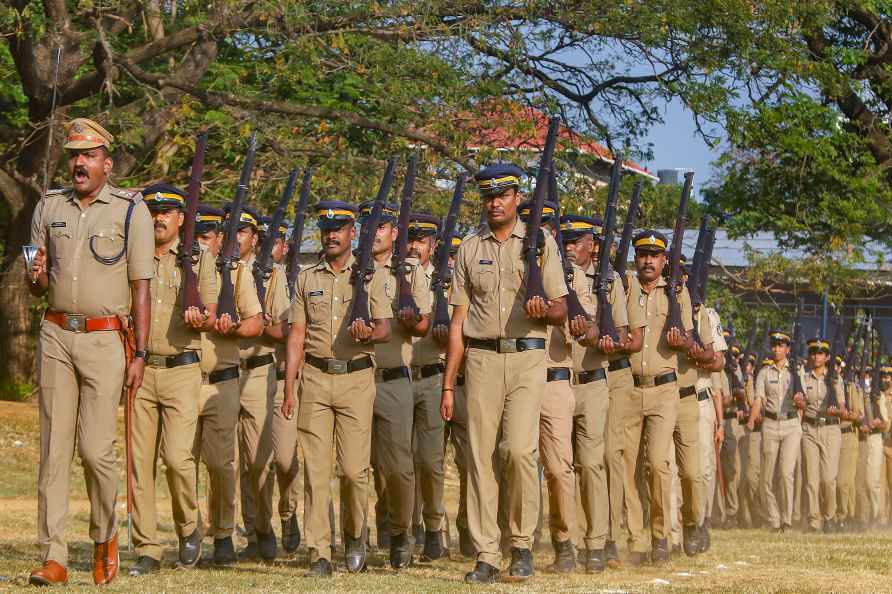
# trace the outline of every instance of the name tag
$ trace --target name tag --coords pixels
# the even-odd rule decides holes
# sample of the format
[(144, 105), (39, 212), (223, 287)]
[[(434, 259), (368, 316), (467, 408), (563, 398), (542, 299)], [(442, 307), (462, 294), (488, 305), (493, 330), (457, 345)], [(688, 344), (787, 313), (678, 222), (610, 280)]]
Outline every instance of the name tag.
[(779, 383), (778, 380), (769, 380), (768, 383), (773, 384), (777, 384)]
[(493, 260), (483, 259), (482, 259), (478, 261), (480, 265), (493, 265)]
[(311, 297), (322, 296), (324, 292), (323, 290), (313, 290), (315, 291), (311, 291), (308, 293), (308, 297)]
[(65, 221), (57, 221), (51, 223), (51, 227), (54, 228), (65, 228), (67, 225)]

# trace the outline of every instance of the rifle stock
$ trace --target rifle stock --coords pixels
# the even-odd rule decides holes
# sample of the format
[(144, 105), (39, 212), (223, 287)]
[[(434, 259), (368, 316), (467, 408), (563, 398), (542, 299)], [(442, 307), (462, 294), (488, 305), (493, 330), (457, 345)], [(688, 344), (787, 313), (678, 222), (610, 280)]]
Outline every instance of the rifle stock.
[(260, 256), (254, 260), (253, 274), (259, 301), (264, 314), (268, 314), (266, 304), (266, 283), (270, 277), (273, 269), (272, 252), (276, 241), (280, 234), (279, 230), (287, 207), (295, 191), (298, 172), (296, 169), (291, 171), (282, 195), (271, 219), (270, 226), (261, 248)]
[(684, 329), (679, 298), (679, 293), (682, 287), (682, 274), (680, 260), (682, 253), (683, 240), (688, 202), (691, 194), (694, 173), (690, 171), (686, 173), (673, 235), (669, 265), (670, 271), (669, 281), (667, 285), (667, 294), (669, 306), (666, 329), (676, 328), (682, 332)]
[(526, 276), (525, 283), (525, 297), (527, 301), (536, 297), (546, 300), (539, 261), (540, 249), (545, 247), (538, 245), (542, 216), (542, 212), (547, 191), (548, 177), (551, 171), (553, 155), (560, 123), (560, 118), (552, 117), (549, 122), (549, 126), (542, 155), (540, 161), (535, 188), (526, 227), (526, 234), (524, 238), (523, 253), (525, 261)]
[(182, 296), (182, 310), (184, 314), (188, 308), (194, 307), (201, 311), (206, 308), (201, 300), (198, 288), (198, 279), (193, 267), (194, 261), (195, 227), (200, 199), (201, 185), (208, 134), (203, 132), (197, 137), (196, 150), (192, 162), (190, 179), (187, 191), (182, 241), (178, 256), (178, 262), (183, 275)]
[(449, 266), (449, 254), (452, 236), (454, 233), (463, 197), (466, 180), (466, 174), (462, 173), (457, 177), (450, 206), (438, 243), (436, 254), (436, 263), (432, 281), (432, 289), (435, 301), (434, 308), (434, 320), (432, 327), (440, 325), (449, 325), (450, 321), (448, 306), (448, 289), (452, 280), (452, 272)]
[(605, 207), (595, 284), (595, 292), (597, 296), (597, 320), (600, 336), (605, 337), (609, 336), (614, 342), (619, 343), (619, 337), (612, 314), (612, 310), (609, 300), (610, 286), (613, 271), (610, 265), (610, 251), (613, 244), (616, 222), (616, 211), (624, 158), (622, 154), (615, 154), (613, 163), (607, 201)]
[(614, 270), (621, 278), (625, 291), (628, 292), (628, 279), (626, 275), (626, 271), (628, 256), (632, 238), (639, 214), (641, 193), (643, 188), (643, 182), (639, 181), (635, 183), (626, 218), (622, 231), (621, 236), (616, 252), (613, 266)]
[(587, 320), (591, 319), (585, 311), (573, 286), (575, 274), (572, 262), (566, 257), (566, 253), (563, 247), (563, 237), (560, 223), (561, 213), (559, 192), (557, 186), (556, 173), (552, 170), (549, 180), (548, 188), (549, 198), (556, 206), (555, 219), (556, 219), (555, 232), (555, 237), (559, 250), (566, 284), (568, 292), (566, 299), (568, 320), (572, 320), (581, 317)]
[(305, 169), (298, 201), (295, 211), (295, 215), (289, 247), (289, 255), (286, 274), (287, 285), (290, 299), (294, 298), (295, 283), (300, 271), (300, 250), (308, 203), (311, 187), (311, 182), (314, 169), (310, 166)]
[(413, 267), (406, 262), (408, 254), (408, 227), (414, 191), (416, 172), (416, 156), (412, 155), (408, 160), (406, 177), (401, 198), (398, 225), (397, 256), (397, 265), (395, 269), (398, 287), (398, 307), (400, 311), (407, 309), (411, 310), (416, 317), (420, 315), (420, 311), (413, 297), (409, 277)]

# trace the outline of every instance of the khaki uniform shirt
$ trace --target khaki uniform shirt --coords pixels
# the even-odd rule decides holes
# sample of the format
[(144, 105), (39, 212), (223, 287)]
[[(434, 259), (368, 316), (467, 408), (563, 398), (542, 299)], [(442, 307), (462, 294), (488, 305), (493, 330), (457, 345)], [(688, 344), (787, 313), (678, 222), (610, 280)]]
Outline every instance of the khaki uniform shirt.
[[(679, 354), (679, 385), (683, 387), (694, 386), (698, 390), (711, 386), (711, 372), (698, 368), (693, 360), (683, 354)], [(715, 347), (716, 333), (723, 341), (717, 315), (710, 316), (706, 307), (701, 306), (696, 313), (698, 333), (704, 348)], [(687, 293), (687, 287), (683, 290)]]
[[(37, 203), (32, 219), (30, 243), (46, 250), (49, 281), (48, 298), (49, 308), (55, 311), (96, 317), (129, 314), (131, 295), (129, 281), (153, 278), (154, 228), (150, 214), (139, 193), (120, 189), (106, 184), (89, 206), (82, 208), (73, 190), (52, 190)], [(131, 215), (125, 256), (110, 266), (97, 260), (90, 248), (91, 241), (96, 253), (101, 257), (114, 257), (124, 249), (124, 229), (127, 210), (131, 202), (136, 202)]]
[[(202, 355), (201, 368), (204, 373), (209, 373), (213, 371), (236, 366), (240, 364), (239, 339), (235, 334), (224, 336), (214, 331), (202, 333)], [(256, 316), (262, 312), (252, 274), (244, 273), (238, 283), (238, 292), (235, 298), (237, 313), (242, 320)], [(218, 287), (220, 283), (220, 275), (217, 271)], [(239, 263), (238, 267), (243, 268), (245, 264)]]
[[(546, 367), (559, 367), (576, 368), (575, 362), (577, 359), (581, 362), (588, 348), (584, 347), (574, 340), (569, 331), (569, 323), (565, 322), (562, 326), (550, 326), (546, 346)], [(583, 308), (595, 322), (593, 302), (595, 298), (589, 291), (586, 276), (582, 269), (574, 265), (573, 288), (576, 293)]]
[[(414, 366), (421, 366), (434, 364), (440, 362), (445, 356), (445, 350), (435, 339), (432, 332), (429, 331), (424, 337), (412, 337), (412, 353), (411, 364)], [(430, 289), (435, 268), (433, 264), (429, 261), (427, 265), (420, 268), (423, 273), (416, 276), (422, 277), (427, 284), (430, 303), (432, 310), (434, 303), (434, 295), (432, 290)], [(431, 322), (431, 329), (433, 326), (433, 319)]]
[[(599, 368), (606, 368), (612, 360), (626, 357), (628, 355), (612, 355), (608, 357), (595, 348), (583, 346), (574, 341), (573, 351), (574, 370), (579, 371), (589, 371)], [(623, 285), (619, 276), (615, 271), (608, 296), (608, 304), (611, 308), (614, 324), (617, 329), (630, 326)], [(588, 304), (583, 300), (583, 306), (591, 313), (593, 322), (597, 324), (597, 295), (591, 292), (591, 282), (587, 282), (588, 287)], [(588, 273), (584, 276), (588, 280)], [(580, 292), (580, 299), (582, 302), (582, 296)], [(589, 270), (594, 270), (590, 266)]]
[[(177, 261), (177, 255), (180, 244), (177, 239), (168, 251), (161, 256), (154, 256), (154, 276), (150, 282), (151, 304), (151, 323), (147, 346), (150, 354), (168, 356), (179, 354), (185, 350), (201, 350), (201, 333), (194, 330), (186, 324), (182, 314), (182, 289), (183, 275)], [(202, 303), (212, 303), (217, 299), (218, 290), (215, 261), (211, 253), (201, 249), (198, 264), (192, 266), (198, 278), (198, 290)]]
[(755, 398), (762, 401), (763, 412), (780, 413), (789, 414), (797, 411), (794, 402), (792, 374), (789, 369), (789, 360), (785, 360), (780, 366), (776, 362), (762, 368), (757, 376), (755, 386)]
[[(408, 366), (412, 363), (412, 336), (396, 319), (399, 311), (398, 298), (398, 280), (394, 267), (395, 260), (391, 259), (384, 265), (375, 264), (376, 268), (383, 274), (383, 281), (384, 291), (392, 310), (392, 315), (394, 319), (390, 341), (374, 345), (375, 356), (377, 365), (382, 368), (390, 368)], [(407, 263), (413, 267), (409, 279), (412, 295), (421, 315), (428, 315), (431, 311), (431, 297), (430, 286), (424, 273), (416, 259), (407, 259)]]
[[(632, 355), (631, 360), (633, 374), (639, 376), (658, 376), (671, 371), (677, 371), (684, 354), (670, 348), (666, 336), (666, 322), (669, 310), (669, 304), (666, 287), (668, 286), (665, 278), (660, 277), (657, 286), (649, 293), (641, 289), (637, 304), (633, 301), (635, 294), (630, 285), (629, 301), (630, 315), (633, 307), (639, 307), (645, 310), (647, 324), (644, 328), (644, 342), (642, 350)], [(692, 330), (692, 307), (688, 291), (684, 288), (679, 295), (683, 328), (685, 332)]]
[[(289, 320), (293, 324), (306, 326), (305, 353), (316, 357), (348, 360), (374, 353), (374, 345), (355, 341), (348, 332), (353, 320), (348, 319), (353, 300), (353, 286), (350, 282), (351, 270), (355, 258), (351, 255), (343, 269), (336, 273), (324, 258), (314, 265), (302, 270), (295, 284), (295, 298), (291, 305)], [(371, 319), (389, 319), (393, 317), (391, 301), (386, 294), (384, 286), (386, 270), (377, 269), (367, 287)]]
[[(805, 405), (804, 416), (815, 418), (825, 416), (827, 407), (831, 404), (826, 381), (826, 367), (825, 373), (818, 376), (813, 369), (803, 370), (800, 375), (805, 393), (806, 407)], [(844, 389), (841, 378), (837, 378), (836, 383), (837, 394), (842, 395)]]
[[(525, 311), (526, 298), (523, 244), (525, 226), (518, 218), (510, 235), (504, 242), (499, 242), (486, 225), (463, 241), (456, 256), (454, 275), (450, 303), (455, 306), (469, 306), (462, 333), (468, 338), (485, 339), (512, 338), (545, 338), (547, 334), (546, 321), (528, 318)], [(545, 241), (541, 261), (541, 270), (545, 296), (548, 300), (565, 297), (567, 290), (557, 246), (550, 233), (544, 232)]]
[[(274, 265), (271, 275), (264, 283), (266, 291), (265, 298), (265, 309), (272, 319), (270, 324), (274, 325), (280, 322), (287, 323), (289, 314), (290, 302), (289, 302), (285, 269), (279, 265)], [(247, 339), (243, 338), (239, 340), (240, 358), (245, 359), (272, 353), (277, 355), (279, 361), (284, 361), (285, 343), (276, 341), (265, 334), (258, 337)], [(237, 284), (246, 283), (255, 286), (252, 273), (255, 260), (253, 255), (244, 265), (239, 267), (239, 272), (236, 279)]]
[[(701, 337), (706, 342), (705, 335), (709, 335), (714, 352), (719, 352), (726, 351), (728, 347), (723, 335), (720, 319), (718, 314), (713, 308), (702, 306), (698, 312), (698, 326)], [(695, 386), (698, 391), (708, 388), (713, 386), (712, 373), (706, 370), (697, 368), (698, 376)]]

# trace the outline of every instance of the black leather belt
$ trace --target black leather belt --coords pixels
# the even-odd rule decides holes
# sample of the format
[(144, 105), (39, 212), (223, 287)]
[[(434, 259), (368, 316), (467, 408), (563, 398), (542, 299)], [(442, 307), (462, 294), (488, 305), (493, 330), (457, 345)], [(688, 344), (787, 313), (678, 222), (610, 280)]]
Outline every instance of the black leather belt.
[(607, 374), (604, 368), (598, 368), (593, 370), (578, 372), (575, 375), (577, 385), (585, 384), (603, 380), (606, 380)]
[(404, 366), (399, 367), (385, 368), (378, 368), (376, 371), (376, 379), (382, 382), (386, 382), (401, 379), (411, 379), (411, 373), (408, 367)]
[(412, 366), (411, 370), (412, 374), (412, 379), (417, 381), (420, 379), (424, 379), (443, 373), (445, 370), (444, 364), (438, 362), (438, 363), (431, 364), (420, 366)]
[(468, 342), (469, 348), (474, 348), (495, 351), (499, 353), (512, 353), (543, 349), (545, 348), (545, 338), (491, 339), (485, 340), (471, 338)]
[(146, 359), (146, 363), (149, 367), (158, 368), (173, 368), (197, 363), (201, 360), (199, 354), (195, 351), (188, 350), (179, 354), (171, 356), (149, 355)]
[(710, 397), (710, 389), (709, 391), (708, 387), (697, 392), (697, 400), (700, 401), (704, 401), (709, 399)]
[(547, 368), (546, 379), (547, 377), (547, 382), (562, 381), (569, 381), (571, 377), (571, 372), (569, 368), (563, 367), (556, 367), (554, 368)]
[(280, 381), (285, 379), (286, 375), (286, 369), (282, 368), (278, 368), (276, 371), (276, 375), (277, 381)]
[[(695, 394), (696, 390), (695, 386), (687, 386), (679, 388), (679, 394), (680, 398), (684, 398)], [(659, 384), (654, 384), (657, 385)]]
[(208, 384), (215, 384), (220, 382), (239, 378), (239, 366), (232, 366), (224, 369), (216, 370), (208, 374), (207, 378)]
[(677, 378), (675, 371), (671, 371), (657, 376), (633, 376), (635, 387), (657, 387), (668, 383), (675, 382)]
[(374, 365), (372, 359), (369, 355), (347, 361), (345, 360), (320, 358), (309, 354), (305, 354), (305, 361), (314, 367), (328, 374), (346, 374), (370, 368)]
[(853, 425), (849, 425), (844, 427), (843, 428), (842, 426), (840, 430), (841, 434), (846, 434), (854, 432), (856, 430), (854, 426)]
[(462, 375), (458, 375), (460, 376), (457, 376), (455, 385), (458, 386), (463, 386), (465, 383), (465, 377)]
[(808, 424), (816, 427), (821, 426), (838, 425), (841, 421), (835, 417), (814, 417), (804, 416), (803, 421)]
[(243, 364), (246, 370), (254, 369), (266, 365), (274, 363), (274, 357), (272, 353), (268, 353), (266, 354), (247, 358), (243, 360)]
[(631, 367), (631, 363), (629, 358), (622, 358), (609, 362), (608, 367), (608, 372), (614, 372)]
[(764, 412), (764, 417), (772, 420), (779, 421), (787, 420), (792, 419), (798, 416), (797, 412), (778, 413), (768, 412)]

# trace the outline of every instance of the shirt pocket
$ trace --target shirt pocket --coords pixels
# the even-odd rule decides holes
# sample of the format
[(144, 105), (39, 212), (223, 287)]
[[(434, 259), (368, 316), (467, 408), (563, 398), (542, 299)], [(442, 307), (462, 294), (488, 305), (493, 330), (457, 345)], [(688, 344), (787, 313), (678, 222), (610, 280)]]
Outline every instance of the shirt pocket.
[(473, 293), (477, 296), (487, 300), (490, 298), (495, 289), (496, 283), (496, 275), (494, 271), (491, 267), (485, 267), (475, 271), (473, 275)]
[(91, 231), (90, 238), (90, 243), (92, 250), (96, 256), (104, 258), (112, 258), (117, 256), (122, 252), (124, 245), (124, 236), (122, 230), (115, 225), (99, 227)]
[(72, 236), (67, 227), (51, 227), (49, 231), (49, 255), (51, 259), (64, 259), (69, 258), (73, 250)]
[(307, 312), (309, 317), (312, 322), (323, 322), (331, 317), (331, 304), (328, 295), (324, 294), (320, 294), (318, 295), (312, 295), (307, 298)]

